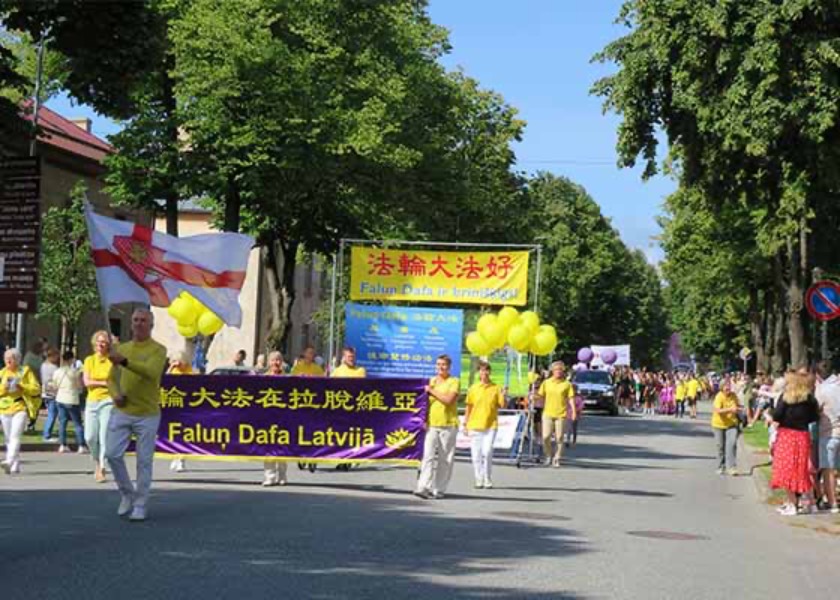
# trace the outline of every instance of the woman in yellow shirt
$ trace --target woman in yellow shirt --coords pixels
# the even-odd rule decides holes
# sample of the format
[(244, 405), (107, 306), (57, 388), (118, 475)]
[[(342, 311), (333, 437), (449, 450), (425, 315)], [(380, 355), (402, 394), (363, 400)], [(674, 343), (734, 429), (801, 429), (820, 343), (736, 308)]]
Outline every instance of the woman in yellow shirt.
[(479, 373), (479, 382), (472, 385), (468, 391), (466, 401), (465, 429), (470, 438), (471, 446), (471, 455), (475, 476), (475, 488), (484, 488), (489, 489), (493, 487), (491, 477), (493, 450), (494, 442), (498, 427), (498, 410), (504, 406), (504, 396), (500, 387), (491, 381), (490, 377), (491, 369), (490, 364), (481, 360), (478, 365)]
[(113, 401), (108, 387), (108, 383), (113, 366), (109, 358), (111, 343), (110, 335), (107, 331), (101, 330), (94, 333), (91, 339), (91, 344), (95, 352), (83, 361), (83, 382), (87, 390), (87, 396), (84, 421), (85, 427), (85, 440), (95, 465), (95, 481), (102, 483), (106, 481), (105, 472), (106, 468), (105, 453), (107, 437), (108, 424), (113, 407)]
[(720, 392), (716, 395), (713, 404), (711, 423), (717, 447), (718, 459), (718, 474), (737, 475), (736, 462), (737, 443), (739, 432), (738, 413), (739, 409), (737, 396), (732, 390), (731, 382), (727, 379), (721, 386)]
[(39, 397), (41, 389), (36, 376), (29, 367), (22, 366), (20, 352), (16, 349), (7, 349), (4, 355), (5, 368), (0, 371), (0, 417), (6, 442), (6, 458), (0, 465), (7, 474), (20, 472), (20, 450), (22, 434), (28, 422), (27, 403), (27, 397)]

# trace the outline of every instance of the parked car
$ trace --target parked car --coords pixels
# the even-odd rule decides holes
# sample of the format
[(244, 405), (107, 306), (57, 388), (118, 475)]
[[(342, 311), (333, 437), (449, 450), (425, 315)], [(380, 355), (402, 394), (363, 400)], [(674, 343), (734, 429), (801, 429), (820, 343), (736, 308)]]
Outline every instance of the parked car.
[(257, 374), (255, 370), (250, 367), (230, 365), (232, 366), (224, 366), (213, 369), (209, 374), (212, 375), (224, 375), (228, 376), (233, 375), (253, 375)]
[(613, 381), (611, 376), (607, 371), (593, 370), (581, 370), (573, 373), (571, 380), (575, 387), (576, 393), (583, 399), (584, 410), (600, 410), (608, 412), (612, 416), (618, 415), (618, 405)]

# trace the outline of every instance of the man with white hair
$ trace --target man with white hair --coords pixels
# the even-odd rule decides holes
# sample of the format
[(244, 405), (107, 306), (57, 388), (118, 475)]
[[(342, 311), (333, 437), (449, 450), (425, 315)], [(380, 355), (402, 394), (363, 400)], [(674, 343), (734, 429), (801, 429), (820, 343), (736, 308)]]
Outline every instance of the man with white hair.
[[(128, 515), (131, 521), (144, 521), (147, 515), (146, 505), (152, 480), (153, 458), (160, 416), (159, 397), (161, 380), (166, 364), (166, 348), (151, 338), (153, 315), (149, 309), (139, 308), (133, 312), (131, 325), (132, 341), (113, 347), (110, 354), (110, 360), (116, 368), (112, 370), (111, 380), (114, 409), (109, 420), (106, 455), (122, 498), (117, 513), (122, 517)], [(132, 434), (136, 436), (136, 459), (137, 467), (136, 487), (131, 481), (124, 458)]]

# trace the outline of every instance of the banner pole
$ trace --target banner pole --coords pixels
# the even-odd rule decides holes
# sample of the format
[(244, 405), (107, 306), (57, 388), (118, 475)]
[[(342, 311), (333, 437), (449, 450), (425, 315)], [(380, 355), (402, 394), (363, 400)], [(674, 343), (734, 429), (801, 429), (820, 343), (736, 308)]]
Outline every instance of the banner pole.
[(336, 302), (337, 280), (337, 253), (333, 253), (331, 284), (331, 304), (330, 313), (329, 336), (328, 358), (330, 370), (332, 369), (335, 349), (335, 320)]
[[(342, 238), (339, 243), (339, 249), (335, 264), (336, 266), (334, 277), (336, 285), (333, 303), (337, 303), (339, 299), (343, 299), (343, 277), (345, 244), (346, 240)], [(338, 342), (335, 347), (336, 356), (331, 356), (331, 360), (336, 364), (338, 363)], [(338, 328), (338, 324), (336, 321), (335, 325), (336, 331)]]

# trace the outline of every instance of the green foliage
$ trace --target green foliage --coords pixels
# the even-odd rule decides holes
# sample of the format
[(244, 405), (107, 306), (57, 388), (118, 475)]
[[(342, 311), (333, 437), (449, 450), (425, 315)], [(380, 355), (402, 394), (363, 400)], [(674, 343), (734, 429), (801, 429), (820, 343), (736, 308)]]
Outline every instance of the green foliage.
[[(34, 94), (38, 68), (38, 45), (32, 40), (30, 35), (24, 32), (12, 32), (0, 29), (0, 46), (6, 49), (15, 57), (16, 71), (25, 83), (21, 86), (7, 88), (0, 84), (0, 93), (17, 104)], [(43, 60), (40, 94), (41, 102), (46, 102), (61, 90), (68, 75), (66, 60), (60, 53), (45, 48)]]
[(39, 279), (39, 317), (60, 319), (70, 330), (74, 330), (83, 316), (100, 305), (87, 228), (84, 216), (84, 201), (86, 188), (80, 181), (74, 187), (67, 205), (60, 207), (52, 207), (44, 213), (42, 221), (42, 243)]
[(535, 239), (544, 245), (543, 270), (543, 296), (540, 302), (540, 310), (546, 322), (556, 325), (560, 342), (558, 352), (572, 354), (580, 347), (591, 344), (631, 343), (635, 363), (657, 367), (662, 360), (668, 333), (659, 277), (640, 251), (629, 251), (592, 198), (579, 186), (564, 178), (541, 172), (530, 181), (529, 188), (540, 217), (540, 226), (535, 229)]

